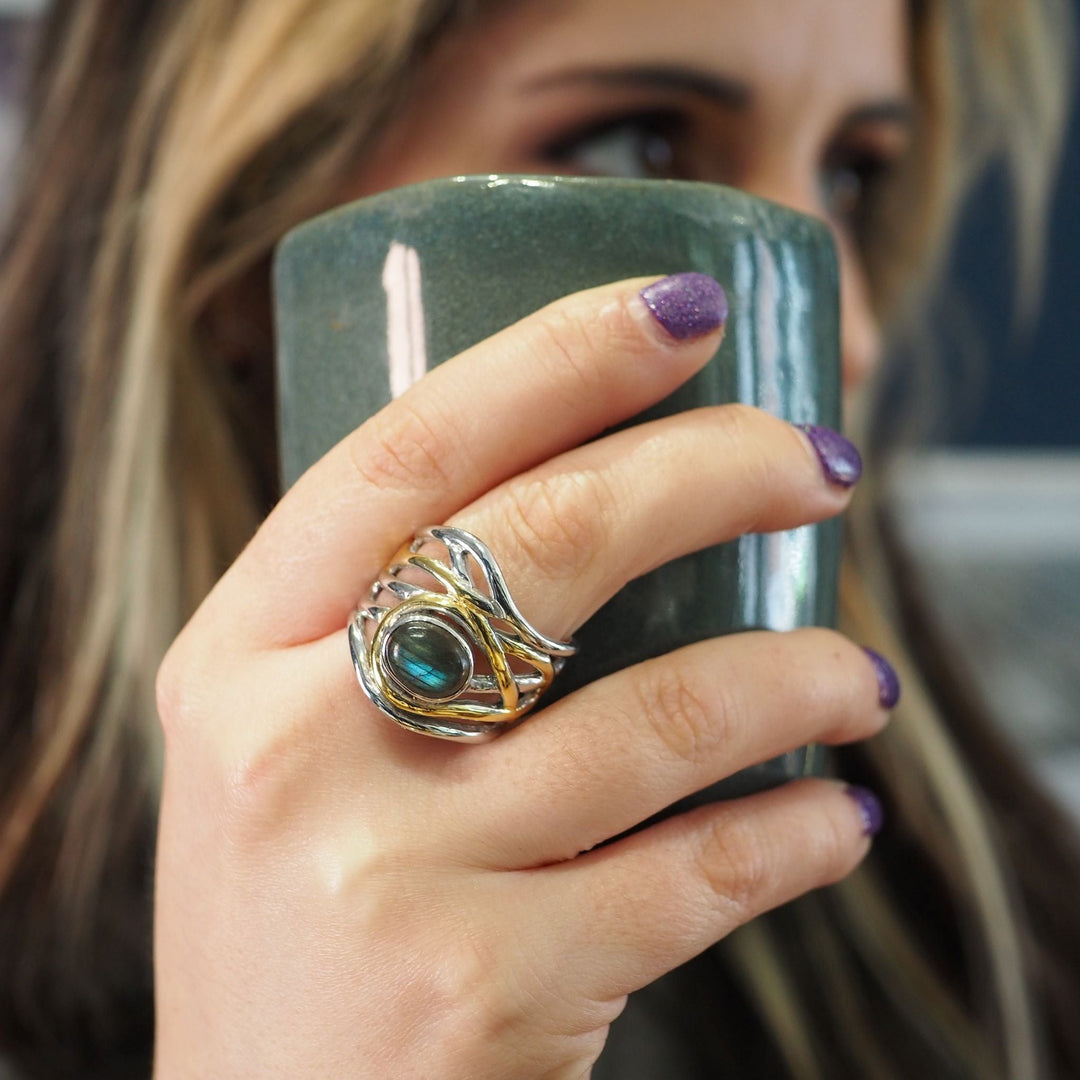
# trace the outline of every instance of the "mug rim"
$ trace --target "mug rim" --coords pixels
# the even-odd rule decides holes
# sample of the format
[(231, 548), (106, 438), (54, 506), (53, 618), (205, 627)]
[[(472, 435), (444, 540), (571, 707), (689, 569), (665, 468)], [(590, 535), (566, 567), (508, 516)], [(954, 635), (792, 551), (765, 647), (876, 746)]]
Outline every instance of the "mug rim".
[(277, 242), (275, 248), (278, 253), (295, 238), (323, 228), (332, 222), (350, 217), (359, 211), (377, 210), (382, 202), (390, 203), (405, 197), (424, 197), (425, 193), (460, 188), (470, 190), (526, 189), (549, 192), (596, 189), (654, 195), (662, 192), (686, 194), (691, 197), (722, 197), (742, 204), (748, 213), (760, 208), (773, 218), (788, 218), (783, 227), (822, 233), (831, 245), (835, 243), (831, 228), (821, 218), (731, 186), (707, 181), (574, 175), (539, 173), (496, 173), (461, 174), (432, 178), (382, 190), (327, 209), (291, 227)]

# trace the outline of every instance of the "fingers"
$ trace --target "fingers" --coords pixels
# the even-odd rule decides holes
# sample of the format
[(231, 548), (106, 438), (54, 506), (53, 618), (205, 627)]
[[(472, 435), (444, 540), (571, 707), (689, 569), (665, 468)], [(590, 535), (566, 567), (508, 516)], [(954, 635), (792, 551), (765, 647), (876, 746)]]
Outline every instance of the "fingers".
[(516, 882), (529, 917), (518, 919), (523, 947), (549, 957), (554, 939), (562, 955), (553, 964), (567, 993), (576, 992), (589, 1001), (611, 1000), (641, 987), (694, 956), (745, 922), (806, 892), (837, 881), (854, 869), (870, 848), (867, 828), (880, 823), (879, 809), (866, 803), (866, 794), (826, 779), (802, 780), (740, 800), (712, 805), (665, 821), (601, 849), (559, 865), (523, 873)]
[[(888, 721), (875, 664), (865, 652), (834, 631), (812, 628), (783, 633), (755, 632), (699, 643), (599, 680), (553, 705), (485, 750), (485, 767), (477, 778), (484, 788), (483, 828), (477, 830), (486, 854), (497, 865), (513, 868), (565, 860), (631, 828), (679, 799), (742, 769), (808, 743), (838, 744), (872, 736)], [(514, 778), (513, 783), (493, 783), (490, 776)]]
[(724, 296), (713, 281), (711, 295), (703, 295), (692, 337), (677, 338), (640, 295), (645, 279), (590, 290), (562, 300), (443, 364), (328, 453), (286, 495), (216, 591), (210, 605), (228, 624), (241, 623), (252, 644), (283, 645), (312, 640), (344, 625), (353, 606), (394, 550), (420, 527), (438, 523), (498, 483), (635, 414), (667, 395), (710, 359), (719, 342)]
[(557, 638), (566, 638), (629, 581), (674, 558), (748, 533), (788, 529), (840, 513), (847, 504), (851, 489), (826, 471), (808, 435), (794, 426), (748, 406), (732, 405), (691, 411), (628, 429), (568, 452), (500, 485), (449, 522), (481, 536), (497, 557), (522, 612), (540, 631)]

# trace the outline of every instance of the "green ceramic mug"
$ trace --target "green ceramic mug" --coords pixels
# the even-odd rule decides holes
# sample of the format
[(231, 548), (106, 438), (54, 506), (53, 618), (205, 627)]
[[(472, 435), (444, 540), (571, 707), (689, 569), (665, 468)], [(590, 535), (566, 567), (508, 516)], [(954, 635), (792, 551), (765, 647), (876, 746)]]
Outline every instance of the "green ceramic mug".
[[(699, 183), (535, 176), (482, 176), (438, 180), (386, 192), (334, 210), (294, 229), (279, 245), (275, 270), (281, 460), (286, 485), (356, 426), (380, 409), (429, 369), (560, 296), (595, 285), (635, 276), (701, 271), (722, 282), (731, 309), (723, 344), (704, 370), (640, 419), (705, 405), (744, 401), (793, 422), (840, 427), (838, 272), (832, 237), (820, 222), (732, 189)], [(545, 702), (612, 671), (706, 637), (752, 628), (784, 629), (835, 622), (840, 541), (837, 521), (770, 535), (753, 535), (679, 559), (629, 584), (574, 635), (580, 650), (557, 679)], [(818, 748), (805, 747), (749, 769), (700, 793), (694, 801), (736, 796), (821, 769)]]

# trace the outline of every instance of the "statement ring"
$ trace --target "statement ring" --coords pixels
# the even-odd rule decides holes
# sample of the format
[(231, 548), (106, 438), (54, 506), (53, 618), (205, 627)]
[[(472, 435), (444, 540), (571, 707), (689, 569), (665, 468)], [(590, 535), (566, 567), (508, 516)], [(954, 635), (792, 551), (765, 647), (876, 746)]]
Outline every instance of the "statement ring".
[(450, 527), (433, 527), (420, 532), (402, 548), (372, 587), (369, 602), (354, 611), (348, 634), (354, 666), (362, 688), (374, 705), (396, 722), (413, 731), (438, 738), (483, 742), (506, 730), (533, 708), (576, 647), (544, 636), (524, 619), (511, 597), (502, 572), (485, 543), (466, 531)]

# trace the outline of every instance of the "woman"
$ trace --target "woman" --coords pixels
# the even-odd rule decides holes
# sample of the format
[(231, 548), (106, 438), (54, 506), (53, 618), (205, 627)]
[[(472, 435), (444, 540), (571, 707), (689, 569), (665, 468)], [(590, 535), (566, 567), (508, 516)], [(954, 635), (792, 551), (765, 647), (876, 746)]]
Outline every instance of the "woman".
[[(484, 537), (500, 556), (525, 612), (549, 634), (564, 635), (649, 558), (633, 524), (655, 509), (623, 468), (629, 443), (583, 441), (682, 382), (716, 347), (720, 310), (677, 339), (652, 282), (620, 283), (564, 301), (443, 367), (322, 461), (258, 527), (277, 496), (266, 266), (273, 244), (292, 223), (351, 197), (430, 176), (493, 171), (613, 172), (727, 181), (829, 219), (843, 262), (844, 380), (855, 408), (878, 356), (878, 317), (905, 310), (935, 264), (964, 184), (992, 151), (1013, 155), (1022, 222), (1038, 219), (1060, 122), (1061, 11), (1021, 0), (933, 5), (887, 0), (460, 2), (66, 0), (48, 16), (32, 91), (28, 146), (2, 279), (3, 657), (2, 1040), (11, 1063), (29, 1076), (145, 1076), (151, 1057), (150, 884), (155, 805), (162, 799), (155, 877), (156, 1076), (585, 1076), (610, 1076), (1065, 1076), (1079, 1072), (1075, 847), (1064, 825), (932, 651), (932, 629), (904, 593), (896, 612), (929, 648), (924, 674), (906, 654), (864, 584), (882, 554), (869, 546), (844, 580), (846, 632), (729, 637), (594, 685), (479, 753), (402, 732), (362, 699), (342, 658), (347, 611), (400, 542), (429, 521), (452, 521)], [(842, 512), (850, 495), (804, 435), (747, 410), (676, 422), (651, 489), (680, 523), (663, 556), (745, 530), (787, 527)], [(880, 791), (892, 821), (861, 871), (877, 813), (872, 797), (822, 779), (705, 810), (590, 852), (659, 805), (756, 759), (812, 739), (841, 743), (876, 736), (837, 754), (837, 775)], [(617, 567), (575, 606), (564, 581), (600, 539), (574, 491), (585, 474), (628, 493), (603, 556)], [(580, 403), (560, 425), (539, 409), (513, 458), (497, 425), (461, 433), (446, 405), (464, 397), (488, 416), (536, 397)], [(894, 687), (853, 641), (889, 653), (904, 682), (904, 703), (886, 728)], [(506, 349), (529, 351), (519, 382), (495, 386), (484, 367)], [(677, 482), (688, 462), (717, 462), (698, 506)], [(620, 755), (594, 768), (613, 714), (628, 733)], [(623, 398), (587, 394), (617, 362)], [(785, 900), (846, 876), (845, 882), (734, 929)]]

